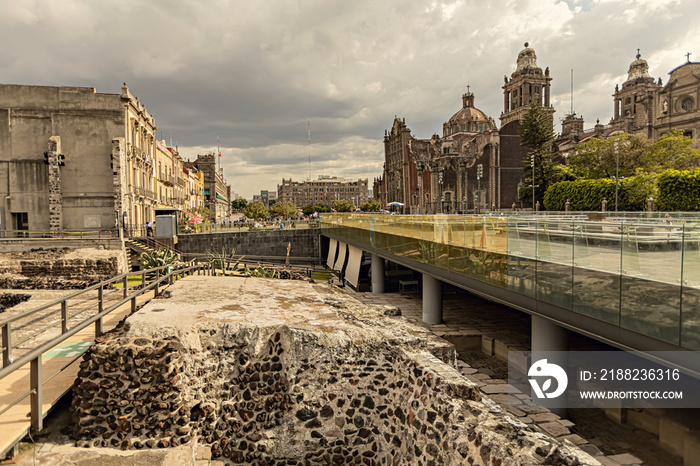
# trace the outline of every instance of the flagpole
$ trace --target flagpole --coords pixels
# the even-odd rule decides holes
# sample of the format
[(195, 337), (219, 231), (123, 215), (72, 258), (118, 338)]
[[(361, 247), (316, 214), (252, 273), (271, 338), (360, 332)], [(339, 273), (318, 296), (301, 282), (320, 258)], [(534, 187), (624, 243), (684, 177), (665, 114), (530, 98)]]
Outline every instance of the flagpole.
[(217, 152), (219, 164), (219, 173), (221, 173), (221, 159), (220, 146), (219, 137), (217, 134)]

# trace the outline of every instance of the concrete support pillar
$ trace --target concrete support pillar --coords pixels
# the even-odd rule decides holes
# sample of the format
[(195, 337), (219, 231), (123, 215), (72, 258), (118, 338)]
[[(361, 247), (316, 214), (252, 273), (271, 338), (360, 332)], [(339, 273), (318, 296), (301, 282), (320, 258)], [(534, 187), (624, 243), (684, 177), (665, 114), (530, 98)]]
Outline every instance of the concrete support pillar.
[(438, 324), (442, 323), (442, 282), (439, 280), (427, 274), (423, 273), (423, 288), (422, 293), (423, 315), (423, 322), (430, 324)]
[[(532, 357), (531, 364), (537, 361), (543, 357), (547, 357), (547, 362), (551, 364), (556, 364), (566, 370), (568, 366), (568, 355), (565, 353), (568, 349), (568, 337), (567, 330), (547, 319), (533, 315), (531, 321), (531, 345)], [(567, 408), (548, 408), (554, 413), (563, 418), (567, 416)], [(550, 353), (538, 355), (538, 352), (561, 352), (555, 356)], [(576, 381), (569, 380), (569, 386)]]
[(373, 293), (384, 293), (385, 289), (385, 274), (384, 259), (376, 254), (371, 254), (371, 285)]

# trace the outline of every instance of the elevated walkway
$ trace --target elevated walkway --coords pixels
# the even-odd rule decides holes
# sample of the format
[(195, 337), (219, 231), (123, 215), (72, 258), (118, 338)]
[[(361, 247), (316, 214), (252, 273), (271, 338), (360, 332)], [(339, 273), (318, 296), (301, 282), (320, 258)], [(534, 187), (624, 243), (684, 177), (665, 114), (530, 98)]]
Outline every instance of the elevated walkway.
[[(647, 217), (641, 218), (591, 218), (587, 216), (464, 216), (460, 215), (394, 216), (375, 214), (322, 214), (322, 234), (331, 240), (330, 250), (335, 251), (334, 242), (346, 244), (495, 301), (554, 322), (562, 326), (620, 348), (644, 351), (695, 351), (700, 349), (700, 224), (696, 218)], [(697, 367), (687, 368), (700, 375), (700, 362)]]

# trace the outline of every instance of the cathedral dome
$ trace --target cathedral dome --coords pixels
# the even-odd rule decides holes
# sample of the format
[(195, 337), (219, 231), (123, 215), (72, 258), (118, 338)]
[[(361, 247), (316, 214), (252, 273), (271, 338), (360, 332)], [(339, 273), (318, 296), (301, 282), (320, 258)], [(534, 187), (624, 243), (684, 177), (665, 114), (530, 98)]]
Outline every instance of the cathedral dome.
[(474, 107), (474, 94), (468, 91), (462, 97), (464, 107), (454, 114), (443, 126), (443, 130), (444, 136), (446, 136), (460, 132), (482, 132), (494, 129), (489, 117), (482, 111)]
[(488, 116), (480, 110), (473, 107), (465, 107), (460, 110), (452, 116), (449, 120), (448, 124), (458, 124), (475, 121), (480, 122), (484, 122), (488, 120)]

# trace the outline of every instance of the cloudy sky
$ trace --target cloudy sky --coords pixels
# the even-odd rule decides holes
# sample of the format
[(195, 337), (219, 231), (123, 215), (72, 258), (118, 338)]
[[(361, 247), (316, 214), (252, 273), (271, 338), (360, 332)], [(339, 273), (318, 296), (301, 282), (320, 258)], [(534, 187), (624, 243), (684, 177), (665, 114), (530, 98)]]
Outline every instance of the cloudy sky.
[[(574, 69), (574, 109), (591, 128), (597, 118), (607, 124), (612, 114), (614, 85), (622, 83), (639, 47), (653, 77), (666, 80), (670, 71), (685, 62), (688, 51), (692, 61), (700, 61), (700, 11), (695, 0), (477, 0), (433, 1), (407, 0), (140, 0), (0, 0), (0, 83), (88, 86), (105, 93), (119, 93), (123, 80), (154, 116), (164, 139), (173, 139), (186, 159), (215, 149), (219, 136), (225, 175), (238, 194), (249, 199), (262, 189), (274, 190), (283, 177), (301, 181), (310, 174), (372, 179), (382, 173), (384, 129), (390, 128), (395, 115), (405, 119), (414, 136), (426, 138), (441, 130), (443, 122), (461, 108), (461, 97), (468, 83), (476, 97), (476, 106), (497, 120), (502, 110), (502, 78), (514, 71), (516, 57), (526, 41), (535, 49), (539, 67), (550, 67), (556, 126), (570, 108), (570, 75)], [(306, 122), (312, 127), (310, 149)]]

